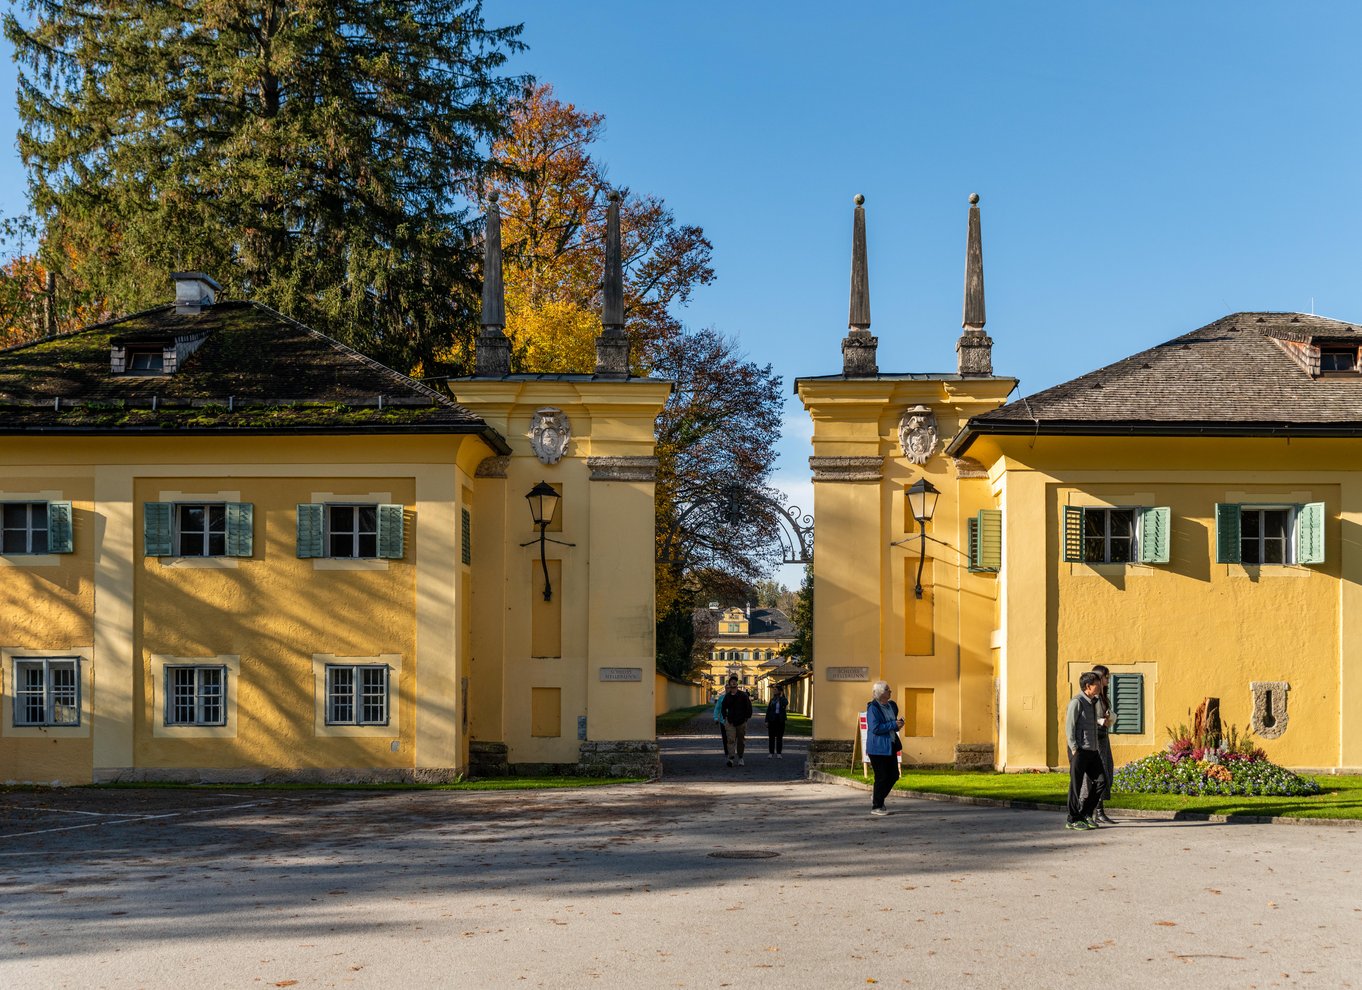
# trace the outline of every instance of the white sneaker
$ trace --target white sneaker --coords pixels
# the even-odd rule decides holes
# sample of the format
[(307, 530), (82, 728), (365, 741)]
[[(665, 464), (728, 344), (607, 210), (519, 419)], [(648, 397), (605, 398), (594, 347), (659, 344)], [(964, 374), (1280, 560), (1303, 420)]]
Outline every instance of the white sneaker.
[(884, 808), (872, 808), (870, 812), (871, 816), (881, 817), (891, 815), (890, 811)]
[(783, 759), (783, 754), (779, 753), (778, 753), (774, 756), (778, 759)]
[(775, 754), (769, 753), (768, 754), (768, 759), (772, 759), (775, 758)]
[(737, 761), (737, 765), (740, 766), (745, 766), (745, 763), (743, 758), (739, 758)]

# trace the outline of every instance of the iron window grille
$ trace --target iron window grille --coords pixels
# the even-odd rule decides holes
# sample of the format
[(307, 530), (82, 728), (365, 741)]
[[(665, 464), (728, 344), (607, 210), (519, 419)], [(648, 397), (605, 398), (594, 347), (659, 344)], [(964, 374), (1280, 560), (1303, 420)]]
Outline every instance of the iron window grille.
[(167, 666), (166, 671), (166, 702), (165, 721), (167, 725), (221, 726), (226, 724), (226, 668), (221, 666)]
[(389, 668), (384, 665), (327, 665), (326, 670), (326, 723), (330, 725), (387, 725), (389, 720)]
[(44, 554), (48, 552), (48, 502), (21, 503), (3, 503), (3, 511), (0, 516), (3, 526), (3, 534), (0, 538), (0, 551), (6, 554)]
[(13, 716), (14, 726), (80, 726), (81, 706), (78, 657), (48, 657), (44, 658), (15, 658), (13, 662), (15, 690)]

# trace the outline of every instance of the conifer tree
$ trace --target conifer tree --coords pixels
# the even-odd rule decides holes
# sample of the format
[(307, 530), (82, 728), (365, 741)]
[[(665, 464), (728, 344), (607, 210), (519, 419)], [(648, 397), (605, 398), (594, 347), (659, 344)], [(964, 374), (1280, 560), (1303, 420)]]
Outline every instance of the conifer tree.
[(102, 308), (122, 312), (166, 299), (171, 269), (198, 269), (214, 275), (230, 295), (262, 301), (403, 368), (428, 360), (460, 324), (473, 324), (478, 270), (470, 229), (477, 220), (461, 194), (487, 170), (489, 142), (501, 133), (508, 105), (526, 82), (501, 73), (508, 55), (520, 49), (519, 26), (488, 28), (478, 0), (20, 0), (4, 24), (19, 64), (20, 150), (29, 174), (31, 207), (43, 230), (42, 262)]

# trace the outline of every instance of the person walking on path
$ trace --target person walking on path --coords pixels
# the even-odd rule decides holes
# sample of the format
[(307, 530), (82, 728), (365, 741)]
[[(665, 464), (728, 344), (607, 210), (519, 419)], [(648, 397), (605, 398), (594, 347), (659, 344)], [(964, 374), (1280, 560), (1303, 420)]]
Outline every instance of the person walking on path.
[(867, 730), (866, 753), (872, 765), (874, 777), (871, 815), (882, 816), (892, 814), (885, 806), (885, 799), (899, 777), (897, 753), (900, 748), (898, 732), (904, 724), (891, 697), (892, 692), (887, 682), (878, 679), (872, 686), (872, 698), (867, 707)]
[(730, 676), (726, 686), (726, 691), (721, 701), (721, 715), (724, 723), (728, 748), (727, 766), (733, 766), (735, 757), (738, 766), (744, 766), (746, 723), (752, 718), (753, 710), (749, 695), (740, 689), (737, 676)]
[(773, 694), (765, 712), (765, 719), (768, 737), (768, 758), (783, 758), (783, 741), (788, 711), (788, 700), (782, 685), (776, 685), (773, 690)]
[(715, 698), (713, 709), (713, 718), (719, 730), (724, 750), (724, 754), (727, 759), (730, 755), (730, 751), (728, 738), (722, 712), (722, 706), (726, 693), (721, 691)]
[(1073, 830), (1094, 829), (1099, 825), (1092, 820), (1093, 811), (1102, 793), (1104, 772), (1099, 750), (1097, 700), (1100, 690), (1101, 676), (1089, 670), (1080, 676), (1080, 692), (1068, 704), (1065, 722), (1066, 739), (1070, 754), (1070, 782), (1066, 828)]
[(1109, 686), (1110, 682), (1110, 672), (1108, 667), (1098, 664), (1091, 669), (1100, 676), (1100, 687), (1096, 702), (1098, 721), (1098, 750), (1104, 770), (1103, 786), (1093, 813), (1093, 820), (1102, 825), (1113, 825), (1117, 823), (1105, 812), (1105, 801), (1110, 799), (1114, 772), (1114, 762), (1111, 745), (1110, 730), (1115, 723), (1115, 716), (1111, 701)]

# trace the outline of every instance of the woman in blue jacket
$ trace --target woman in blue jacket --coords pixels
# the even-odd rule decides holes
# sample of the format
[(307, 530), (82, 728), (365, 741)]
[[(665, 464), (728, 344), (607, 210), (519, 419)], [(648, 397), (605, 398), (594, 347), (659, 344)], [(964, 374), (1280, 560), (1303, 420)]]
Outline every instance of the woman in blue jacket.
[(897, 758), (898, 732), (905, 722), (898, 715), (897, 705), (891, 700), (892, 691), (887, 682), (878, 679), (872, 686), (872, 699), (866, 708), (867, 732), (866, 753), (871, 763), (874, 775), (871, 815), (884, 816), (892, 813), (884, 807), (885, 798), (899, 777)]

